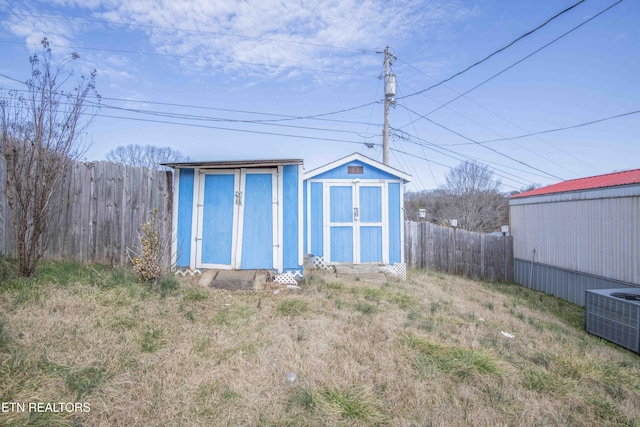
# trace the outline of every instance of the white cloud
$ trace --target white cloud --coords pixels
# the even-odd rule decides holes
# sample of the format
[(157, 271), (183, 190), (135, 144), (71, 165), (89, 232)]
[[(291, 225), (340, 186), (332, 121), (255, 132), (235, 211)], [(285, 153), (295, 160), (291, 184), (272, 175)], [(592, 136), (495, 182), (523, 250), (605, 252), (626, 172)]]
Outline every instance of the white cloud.
[[(458, 0), (286, 0), (54, 0), (57, 13), (73, 16), (88, 16), (117, 24), (131, 24), (131, 29), (143, 32), (156, 52), (182, 56), (181, 66), (199, 70), (229, 71), (236, 75), (243, 74), (291, 75), (301, 73), (308, 73), (317, 77), (323, 73), (300, 70), (332, 70), (345, 72), (370, 73), (372, 65), (379, 66), (380, 60), (373, 55), (363, 55), (362, 50), (382, 49), (387, 44), (397, 48), (416, 36), (436, 31), (442, 26), (468, 17), (474, 13)], [(62, 22), (14, 17), (9, 28), (14, 34), (24, 37), (29, 42), (39, 39), (44, 34), (66, 43), (82, 36), (83, 27), (92, 23), (71, 20)]]
[[(230, 71), (275, 74), (286, 74), (292, 71), (286, 67), (304, 68), (313, 70), (340, 67), (344, 71), (357, 70), (366, 64), (357, 49), (383, 48), (386, 44), (402, 44), (409, 35), (417, 31), (430, 31), (438, 25), (469, 17), (472, 12), (458, 2), (403, 0), (309, 0), (294, 1), (266, 0), (227, 0), (213, 2), (209, 0), (184, 1), (166, 0), (160, 1), (134, 0), (121, 3), (100, 15), (114, 22), (133, 22), (143, 26), (153, 46), (160, 52), (200, 58), (185, 60), (197, 67), (208, 67)], [(247, 64), (269, 64), (267, 68)]]

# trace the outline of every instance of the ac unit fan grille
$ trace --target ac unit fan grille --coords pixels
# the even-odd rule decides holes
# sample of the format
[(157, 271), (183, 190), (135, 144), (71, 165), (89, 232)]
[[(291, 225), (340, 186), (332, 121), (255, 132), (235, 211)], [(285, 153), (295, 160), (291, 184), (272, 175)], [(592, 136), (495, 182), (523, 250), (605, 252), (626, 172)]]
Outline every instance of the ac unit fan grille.
[(640, 305), (607, 295), (603, 295), (592, 291), (586, 291), (585, 326), (588, 332), (601, 337), (636, 352), (640, 352)]

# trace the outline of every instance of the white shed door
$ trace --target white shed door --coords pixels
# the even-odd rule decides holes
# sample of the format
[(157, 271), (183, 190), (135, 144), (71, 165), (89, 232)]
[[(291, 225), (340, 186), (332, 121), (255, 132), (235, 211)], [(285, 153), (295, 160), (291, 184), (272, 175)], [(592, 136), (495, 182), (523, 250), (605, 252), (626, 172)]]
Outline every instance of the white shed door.
[(324, 198), (327, 209), (324, 216), (325, 220), (325, 244), (324, 253), (328, 254), (329, 262), (336, 263), (388, 263), (388, 237), (386, 232), (385, 219), (389, 216), (385, 210), (386, 190), (384, 184), (356, 182), (354, 183), (328, 183)]

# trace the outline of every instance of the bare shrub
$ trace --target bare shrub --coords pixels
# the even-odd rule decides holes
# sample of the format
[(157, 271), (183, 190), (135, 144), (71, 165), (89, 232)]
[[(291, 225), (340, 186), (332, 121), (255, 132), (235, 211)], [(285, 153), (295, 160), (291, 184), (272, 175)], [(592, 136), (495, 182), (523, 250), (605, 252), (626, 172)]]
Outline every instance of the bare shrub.
[(158, 210), (156, 207), (153, 212), (149, 221), (143, 224), (139, 236), (141, 246), (137, 248), (127, 248), (128, 255), (134, 270), (142, 281), (156, 281), (167, 273), (169, 269), (166, 260), (170, 250), (170, 237), (164, 236), (161, 220), (158, 217)]
[[(82, 76), (71, 90), (64, 90), (73, 73), (64, 68), (71, 61), (80, 57), (75, 53), (69, 58), (56, 66), (52, 61), (52, 56), (48, 41), (45, 37), (42, 41), (42, 56), (35, 54), (30, 57), (31, 75), (26, 82), (26, 91), (10, 91), (0, 102), (1, 124), (1, 147), (7, 166), (7, 183), (3, 186), (12, 215), (16, 243), (19, 275), (27, 277), (32, 276), (47, 247), (50, 234), (48, 230), (54, 213), (51, 210), (52, 200), (70, 160), (78, 159), (86, 149), (82, 139), (84, 132), (94, 116), (87, 110), (99, 108), (99, 97), (95, 89), (96, 70), (87, 77)], [(93, 95), (97, 96), (98, 102), (88, 103), (87, 98)]]

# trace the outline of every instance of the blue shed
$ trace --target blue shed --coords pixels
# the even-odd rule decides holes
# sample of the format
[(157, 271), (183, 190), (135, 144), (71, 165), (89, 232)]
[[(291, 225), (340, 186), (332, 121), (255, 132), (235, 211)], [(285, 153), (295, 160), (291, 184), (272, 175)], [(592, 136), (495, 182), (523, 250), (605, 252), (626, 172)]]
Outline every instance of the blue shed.
[(305, 173), (303, 185), (304, 207), (304, 252), (315, 256), (324, 258), (325, 262), (333, 264), (361, 264), (366, 263), (387, 264), (404, 263), (404, 250), (403, 203), (404, 185), (412, 176), (358, 153), (351, 155)]
[(174, 169), (173, 221), (174, 225), (172, 255), (175, 265), (179, 268), (202, 269), (266, 269), (280, 272), (300, 272), (302, 268), (302, 219), (303, 204), (301, 191), (303, 167), (303, 161), (299, 159), (277, 160), (195, 162), (168, 163), (164, 165)]

